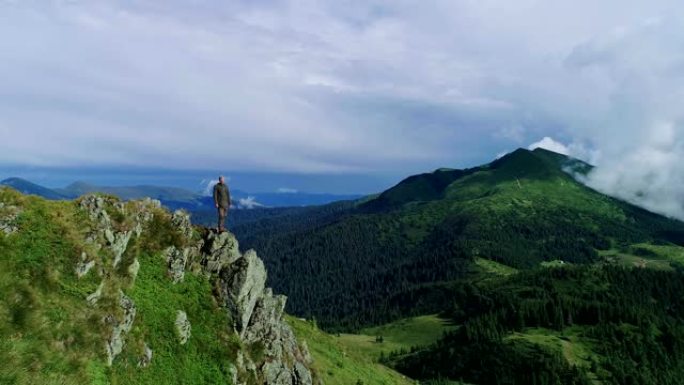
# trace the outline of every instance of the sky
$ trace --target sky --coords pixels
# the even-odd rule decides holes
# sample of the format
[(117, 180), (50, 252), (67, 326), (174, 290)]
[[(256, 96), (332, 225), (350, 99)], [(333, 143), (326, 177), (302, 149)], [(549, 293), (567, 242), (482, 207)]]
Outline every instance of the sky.
[(538, 143), (558, 149), (599, 166), (586, 182), (593, 187), (672, 216), (684, 218), (684, 130), (681, 103), (684, 86), (684, 4), (678, 1), (498, 0), (353, 1), (265, 0), (239, 1), (16, 1), (0, 0), (0, 175), (25, 174), (54, 185), (77, 179), (117, 183), (146, 178), (188, 186), (221, 171), (253, 189), (289, 189), (352, 193), (376, 192), (408, 175), (444, 167), (467, 167), (487, 162), (508, 151)]

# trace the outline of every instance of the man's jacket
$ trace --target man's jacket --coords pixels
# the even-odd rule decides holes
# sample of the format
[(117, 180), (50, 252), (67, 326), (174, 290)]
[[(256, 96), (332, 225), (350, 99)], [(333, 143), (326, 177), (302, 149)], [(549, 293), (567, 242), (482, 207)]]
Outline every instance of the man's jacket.
[(217, 183), (214, 187), (213, 194), (214, 202), (221, 208), (230, 208), (230, 194), (227, 184)]

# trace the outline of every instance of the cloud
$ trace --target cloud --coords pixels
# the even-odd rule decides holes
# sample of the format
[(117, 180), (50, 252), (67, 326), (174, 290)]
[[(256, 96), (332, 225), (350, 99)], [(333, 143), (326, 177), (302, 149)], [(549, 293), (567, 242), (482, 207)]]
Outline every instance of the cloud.
[(247, 198), (242, 198), (238, 199), (238, 202), (237, 207), (243, 209), (252, 209), (262, 207), (264, 207), (264, 205), (256, 201), (256, 198), (252, 196), (248, 196)]
[(289, 194), (298, 193), (298, 190), (296, 189), (284, 187), (280, 187), (282, 188), (278, 188), (277, 191), (278, 193)]
[(570, 149), (565, 145), (549, 137), (545, 137), (539, 141), (532, 144), (528, 147), (529, 150), (533, 150), (539, 148), (545, 149), (551, 151), (561, 154), (566, 155), (570, 155)]
[(682, 159), (684, 136), (684, 60), (680, 54), (684, 36), (684, 3), (671, 0), (626, 3), (618, 0), (562, 2), (433, 0), (426, 2), (276, 0), (261, 2), (199, 0), (191, 4), (173, 0), (161, 2), (0, 2), (0, 165), (141, 167), (191, 170), (212, 169), (306, 173), (386, 174), (400, 170), (406, 175), (444, 166), (465, 167), (486, 162), (502, 148), (511, 148), (546, 137), (565, 143), (568, 152), (599, 165), (587, 183), (607, 192), (679, 218), (683, 193), (682, 168), (673, 159)]

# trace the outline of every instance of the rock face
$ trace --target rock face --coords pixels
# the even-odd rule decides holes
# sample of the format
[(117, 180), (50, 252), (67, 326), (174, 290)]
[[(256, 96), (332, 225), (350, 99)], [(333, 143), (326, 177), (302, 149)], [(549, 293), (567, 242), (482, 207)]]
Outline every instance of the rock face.
[[(95, 195), (86, 195), (78, 200), (79, 207), (86, 212), (92, 223), (91, 233), (87, 237), (86, 241), (99, 251), (104, 260), (108, 258), (111, 268), (116, 268), (120, 263), (132, 239), (139, 236), (142, 232), (144, 224), (153, 217), (152, 209), (160, 207), (159, 201), (145, 200), (133, 203), (134, 213), (126, 212), (127, 206), (114, 198)], [(115, 358), (122, 352), (125, 345), (125, 338), (132, 328), (135, 320), (137, 309), (133, 300), (125, 295), (123, 291), (118, 289), (118, 311), (112, 314), (107, 314), (102, 321), (104, 325), (111, 327), (112, 331), (110, 336), (105, 343), (105, 349), (107, 356), (107, 364), (111, 366)], [(105, 287), (115, 287), (110, 268), (110, 273), (99, 272), (103, 278), (96, 291), (89, 295), (86, 300), (90, 306), (97, 306), (99, 301), (105, 294)], [(80, 278), (87, 274), (95, 265), (95, 261), (83, 252), (75, 268), (77, 277)], [(137, 276), (141, 263), (135, 258), (126, 268), (132, 283)], [(127, 224), (129, 228), (124, 228), (124, 224), (117, 224), (111, 219), (113, 215), (133, 222)], [(149, 358), (151, 361), (151, 349)]]
[(252, 362), (250, 358), (240, 355), (237, 360), (238, 373), (244, 374), (255, 371), (265, 385), (313, 385), (312, 373), (308, 368), (310, 357), (307, 347), (299, 345), (291, 328), (282, 320), (287, 297), (280, 295), (273, 295), (272, 290), (265, 287), (267, 275), (263, 262), (252, 249), (240, 255), (238, 242), (229, 232), (218, 235), (209, 234), (204, 246), (209, 245), (208, 254), (203, 255), (207, 261), (215, 261), (217, 264), (204, 264), (206, 269), (213, 272), (218, 267), (219, 296), (232, 317), (235, 330), (246, 344), (263, 344), (263, 362)]
[(234, 235), (228, 232), (224, 232), (219, 234), (211, 232), (205, 236), (205, 240), (202, 249), (202, 255), (201, 264), (206, 272), (211, 273), (217, 273), (237, 260), (241, 257), (237, 240)]
[(227, 265), (220, 273), (221, 292), (224, 302), (229, 310), (234, 321), (236, 330), (242, 338), (246, 333), (258, 301), (262, 299), (264, 293), (266, 278), (266, 271), (263, 262), (259, 259), (254, 251), (250, 250), (231, 264)]

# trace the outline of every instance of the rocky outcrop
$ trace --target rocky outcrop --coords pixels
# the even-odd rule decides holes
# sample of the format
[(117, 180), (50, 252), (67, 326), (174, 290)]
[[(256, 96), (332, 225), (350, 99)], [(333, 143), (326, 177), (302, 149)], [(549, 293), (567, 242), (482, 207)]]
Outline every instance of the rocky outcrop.
[(110, 252), (112, 266), (116, 267), (120, 261), (122, 256), (125, 252), (133, 234), (133, 230), (118, 230), (113, 226), (113, 222), (109, 213), (107, 210), (108, 206), (121, 215), (125, 215), (125, 207), (119, 202), (115, 198), (105, 197), (97, 195), (88, 195), (81, 198), (79, 203), (80, 207), (87, 212), (94, 225), (94, 229), (89, 238), (92, 243), (101, 247), (102, 239)]
[(164, 257), (166, 260), (168, 268), (168, 273), (171, 278), (173, 283), (178, 283), (183, 281), (185, 273), (186, 266), (191, 252), (190, 249), (185, 249), (181, 250), (171, 245), (164, 253)]
[(205, 237), (202, 249), (202, 255), (201, 264), (206, 272), (211, 273), (218, 273), (241, 257), (237, 240), (234, 235), (228, 232), (217, 233), (209, 232)]
[[(89, 305), (95, 307), (105, 294), (105, 287), (111, 293), (113, 288), (121, 286), (121, 282), (114, 282), (112, 272), (120, 263), (132, 239), (142, 234), (144, 224), (153, 218), (153, 209), (161, 207), (158, 201), (148, 200), (133, 202), (128, 206), (115, 198), (97, 195), (86, 195), (78, 200), (79, 207), (86, 212), (91, 221), (91, 231), (86, 240), (98, 253), (103, 261), (108, 259), (110, 264), (107, 269), (100, 269), (100, 275), (103, 279), (95, 292), (89, 295), (86, 300)], [(125, 338), (132, 328), (136, 315), (137, 309), (133, 300), (125, 295), (123, 291), (118, 289), (118, 302), (119, 308), (116, 312), (110, 313), (103, 317), (103, 323), (113, 329), (110, 336), (105, 343), (105, 349), (107, 356), (107, 364), (111, 365), (116, 357), (122, 352), (125, 345)], [(89, 272), (96, 264), (94, 258), (83, 252), (75, 268), (77, 277), (81, 278)], [(130, 279), (130, 285), (134, 282), (140, 268), (140, 263), (135, 257), (126, 268)], [(119, 223), (113, 220), (112, 216), (119, 219)], [(150, 364), (141, 358), (142, 364)], [(151, 361), (151, 349), (149, 358)]]
[(78, 278), (81, 278), (87, 274), (92, 268), (95, 264), (94, 260), (89, 258), (86, 252), (82, 252), (80, 259), (76, 267), (75, 272)]
[(111, 366), (115, 357), (122, 352), (124, 345), (124, 336), (132, 329), (136, 314), (136, 307), (133, 301), (122, 292), (118, 293), (120, 297), (119, 304), (122, 311), (122, 315), (121, 318), (117, 318), (113, 315), (106, 316), (104, 322), (112, 326), (112, 333), (107, 342), (106, 350), (107, 354), (107, 364)]
[(153, 351), (145, 342), (143, 349), (143, 354), (140, 358), (138, 363), (138, 367), (144, 368), (148, 366), (151, 362), (153, 357)]
[(16, 224), (17, 219), (20, 213), (20, 209), (16, 206), (8, 205), (3, 202), (0, 202), (0, 232), (8, 235), (15, 232), (19, 229)]
[(186, 312), (178, 310), (175, 322), (175, 325), (179, 340), (180, 344), (183, 345), (187, 343), (191, 335), (191, 325), (188, 319)]
[[(252, 249), (241, 254), (237, 239), (229, 232), (218, 233), (205, 229), (198, 232), (191, 224), (189, 214), (177, 210), (169, 217), (182, 239), (162, 252), (160, 264), (166, 262), (169, 284), (179, 284), (191, 273), (205, 275), (213, 284), (216, 301), (228, 314), (232, 323), (226, 327), (234, 330), (246, 348), (238, 351), (234, 361), (229, 368), (235, 384), (243, 384), (255, 381), (267, 385), (309, 385), (315, 382), (310, 368), (311, 360), (307, 347), (298, 343), (292, 330), (283, 319), (286, 296), (274, 295), (271, 289), (266, 287), (267, 273), (263, 262)], [(118, 309), (104, 317), (103, 322), (112, 329), (106, 343), (107, 362), (110, 366), (124, 348), (125, 340), (135, 321), (137, 309), (134, 302), (120, 290), (122, 283), (111, 281), (123, 271), (129, 272), (125, 285), (133, 285), (140, 268), (140, 261), (136, 258), (126, 260), (129, 265), (116, 268), (123, 261), (130, 243), (143, 233), (146, 223), (158, 215), (168, 215), (158, 210), (158, 201), (146, 200), (123, 204), (112, 198), (95, 195), (81, 197), (79, 204), (92, 221), (92, 230), (88, 239), (101, 258), (99, 263), (94, 256), (84, 252), (75, 267), (79, 278), (97, 265), (103, 280), (99, 287), (86, 299), (91, 306), (97, 307), (102, 297), (118, 296)], [(173, 320), (179, 344), (192, 344), (190, 314), (178, 309)], [(152, 347), (146, 343), (138, 348), (138, 366), (142, 368), (152, 364)]]
[(265, 266), (253, 249), (240, 255), (238, 241), (229, 233), (217, 234), (209, 234), (206, 238), (203, 258), (211, 263), (203, 264), (208, 271), (213, 272), (218, 269), (219, 296), (231, 316), (235, 330), (246, 344), (253, 345), (260, 344), (263, 349), (263, 357), (260, 362), (253, 362), (251, 357), (239, 356), (237, 360), (238, 372), (246, 374), (254, 371), (266, 385), (308, 385), (313, 384), (312, 372), (307, 368), (311, 363), (308, 349), (299, 345), (292, 330), (283, 319), (286, 297), (281, 295), (274, 295), (271, 289), (265, 287), (267, 276)]
[(221, 294), (225, 304), (231, 314), (234, 323), (234, 327), (241, 337), (244, 337), (258, 301), (262, 299), (265, 287), (266, 277), (266, 271), (263, 262), (259, 259), (254, 251), (250, 250), (241, 257), (221, 270), (220, 275)]

